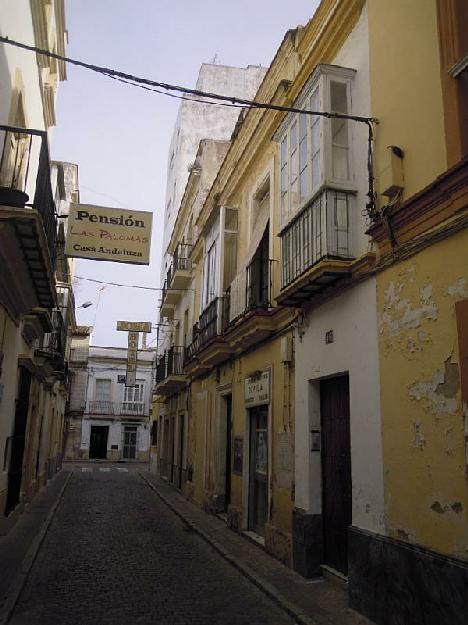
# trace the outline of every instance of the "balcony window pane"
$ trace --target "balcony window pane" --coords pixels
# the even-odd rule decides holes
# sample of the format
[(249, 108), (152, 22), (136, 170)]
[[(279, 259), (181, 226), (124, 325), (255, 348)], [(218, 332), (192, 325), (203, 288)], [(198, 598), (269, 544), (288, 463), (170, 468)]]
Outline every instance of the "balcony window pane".
[[(332, 149), (332, 174), (335, 179), (347, 180), (349, 177), (348, 154), (349, 145), (348, 134), (348, 121), (344, 119), (331, 119)], [(345, 114), (348, 114), (347, 97), (347, 87), (345, 83), (331, 82), (330, 87), (331, 107), (332, 111)]]
[[(312, 178), (312, 192), (316, 190), (320, 184), (321, 180), (321, 160), (320, 156), (321, 144), (321, 136), (323, 119), (317, 116), (318, 117), (311, 117), (310, 126), (310, 147)], [(310, 110), (316, 111), (319, 110), (319, 90), (317, 87), (310, 98)]]

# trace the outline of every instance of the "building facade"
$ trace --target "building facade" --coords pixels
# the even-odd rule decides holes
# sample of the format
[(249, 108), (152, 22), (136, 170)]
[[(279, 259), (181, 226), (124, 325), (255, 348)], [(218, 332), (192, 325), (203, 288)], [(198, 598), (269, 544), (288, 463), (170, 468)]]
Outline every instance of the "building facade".
[(70, 401), (67, 414), (68, 431), (65, 458), (71, 460), (148, 461), (150, 448), (150, 418), (154, 355), (154, 350), (140, 350), (138, 353), (136, 385), (131, 387), (125, 385), (127, 358), (126, 348), (89, 346), (90, 328), (79, 326), (72, 338), (70, 368), (71, 378)]
[[(252, 534), (265, 548), (308, 578), (326, 571), (348, 579), (351, 605), (380, 624), (397, 622), (426, 623), (422, 605), (431, 605), (432, 622), (463, 623), (468, 571), (466, 423), (467, 181), (467, 19), (465, 3), (455, 0), (388, 4), (380, 0), (323, 0), (307, 25), (287, 33), (254, 98), (309, 113), (250, 110), (242, 114), (223, 159), (209, 160), (210, 143), (201, 141), (167, 248), (171, 263), (159, 313), (167, 325), (165, 351), (158, 360), (156, 383), (158, 429), (155, 470), (207, 510), (223, 514), (231, 528)], [(207, 192), (200, 180), (213, 180)], [(433, 603), (442, 594), (451, 600)]]
[[(0, 139), (1, 143), (0, 190), (0, 447), (3, 460), (0, 476), (0, 531), (8, 531), (27, 502), (60, 467), (63, 441), (63, 418), (67, 396), (67, 328), (74, 323), (73, 297), (69, 277), (69, 267), (61, 246), (55, 199), (60, 196), (53, 181), (49, 156), (49, 130), (55, 123), (55, 100), (58, 83), (66, 78), (65, 64), (0, 44), (0, 81), (3, 87), (0, 102)], [(67, 43), (63, 1), (38, 2), (2, 2), (0, 8), (2, 16), (1, 33), (13, 39), (26, 40), (63, 54)], [(67, 286), (58, 286), (57, 279)]]

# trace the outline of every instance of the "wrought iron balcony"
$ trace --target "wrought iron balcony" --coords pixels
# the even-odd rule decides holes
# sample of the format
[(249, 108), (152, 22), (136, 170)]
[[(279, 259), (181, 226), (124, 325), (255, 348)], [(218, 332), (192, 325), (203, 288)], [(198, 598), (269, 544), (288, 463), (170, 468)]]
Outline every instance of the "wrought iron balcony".
[[(51, 261), (52, 267), (55, 267), (57, 222), (55, 207), (50, 178), (50, 164), (47, 133), (43, 131), (0, 125), (0, 135), (3, 139), (3, 147), (0, 165), (0, 205), (22, 208), (28, 207), (34, 209), (40, 215)], [(33, 267), (38, 263), (33, 260), (38, 255), (30, 253), (31, 245), (25, 247), (25, 253)]]
[(209, 366), (220, 363), (230, 355), (231, 351), (230, 347), (226, 344), (222, 337), (224, 329), (223, 314), (225, 307), (226, 297), (222, 297), (213, 299), (200, 316), (197, 324), (192, 327), (192, 342), (185, 348), (184, 355), (184, 366), (188, 365), (199, 354), (203, 354), (201, 365)]
[(132, 401), (124, 402), (115, 402), (104, 400), (96, 400), (92, 401), (88, 401), (86, 407), (85, 412), (86, 414), (104, 416), (149, 416), (149, 409), (146, 407), (144, 402), (136, 402)]
[(326, 188), (293, 219), (280, 234), (282, 247), (282, 291), (277, 299), (279, 303), (295, 306), (299, 305), (313, 295), (322, 291), (342, 278), (346, 276), (350, 263), (353, 259), (352, 249), (351, 226), (353, 217), (352, 210), (354, 197), (352, 193)]
[(162, 291), (161, 306), (161, 316), (165, 317), (172, 318), (174, 314), (174, 307), (181, 297), (184, 289), (186, 289), (191, 280), (192, 261), (190, 257), (192, 248), (192, 245), (179, 243), (176, 248), (171, 264), (167, 272)]
[(238, 273), (229, 287), (226, 292), (226, 299), (223, 318), (223, 328), (225, 329), (237, 320), (248, 313), (255, 310), (268, 310), (271, 305), (271, 261), (254, 258), (247, 268)]
[(156, 385), (155, 390), (157, 394), (165, 395), (169, 395), (183, 387), (186, 382), (186, 377), (183, 370), (184, 360), (184, 348), (180, 346), (173, 346), (168, 350), (158, 359), (156, 370)]

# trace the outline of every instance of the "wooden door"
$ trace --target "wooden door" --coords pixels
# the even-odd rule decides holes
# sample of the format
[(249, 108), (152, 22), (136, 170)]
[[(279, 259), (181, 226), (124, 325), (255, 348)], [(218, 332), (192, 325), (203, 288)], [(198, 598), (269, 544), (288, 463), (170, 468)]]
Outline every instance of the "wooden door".
[(268, 519), (268, 406), (260, 406), (250, 410), (250, 461), (249, 484), (249, 504), (248, 523), (249, 529), (254, 531), (260, 535), (264, 535), (264, 526)]
[(322, 381), (320, 385), (321, 406), (322, 458), (322, 500), (324, 563), (346, 575), (348, 570), (347, 541), (348, 528), (352, 522), (352, 505), (351, 496), (352, 492), (351, 469), (350, 436), (349, 387), (349, 376), (341, 376)]
[(13, 436), (8, 439), (9, 451), (8, 484), (7, 498), (5, 510), (6, 515), (15, 508), (19, 501), (20, 497), (23, 472), (23, 464), (25, 445), (26, 430), (28, 418), (30, 390), (31, 384), (31, 375), (29, 371), (23, 367), (19, 367), (19, 374), (18, 394), (16, 402), (15, 419)]

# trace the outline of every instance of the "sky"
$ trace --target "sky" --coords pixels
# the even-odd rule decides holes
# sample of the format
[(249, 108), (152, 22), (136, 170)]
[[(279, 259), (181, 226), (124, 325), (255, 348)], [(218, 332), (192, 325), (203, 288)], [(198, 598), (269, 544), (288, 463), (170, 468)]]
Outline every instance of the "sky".
[[(250, 64), (268, 66), (287, 30), (306, 23), (314, 13), (319, 0), (296, 0), (288, 3), (278, 0), (198, 0), (66, 0), (66, 23), (69, 41), (67, 55), (77, 59), (159, 81), (193, 87), (201, 64), (215, 61), (220, 64), (244, 67)], [(178, 100), (128, 86), (85, 69), (67, 65), (68, 79), (59, 86), (57, 108), (57, 125), (52, 134), (52, 158), (79, 164), (80, 202), (154, 212), (151, 262), (149, 266), (86, 260), (76, 260), (76, 275), (97, 280), (158, 288), (164, 214), (167, 159), (171, 136), (179, 105)], [(77, 278), (75, 286), (78, 325), (93, 325), (92, 345), (126, 346), (127, 333), (116, 331), (116, 320), (157, 322), (160, 292), (102, 285)], [(94, 305), (84, 309), (78, 307), (89, 300)], [(148, 339), (155, 347), (155, 332)]]

